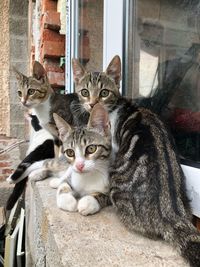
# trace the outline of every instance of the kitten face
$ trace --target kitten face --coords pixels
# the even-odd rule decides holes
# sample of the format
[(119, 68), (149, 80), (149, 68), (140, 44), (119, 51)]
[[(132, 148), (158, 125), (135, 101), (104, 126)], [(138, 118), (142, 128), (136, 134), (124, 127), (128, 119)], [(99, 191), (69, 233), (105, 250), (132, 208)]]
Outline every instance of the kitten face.
[(121, 75), (121, 64), (119, 56), (115, 56), (110, 63), (108, 67), (105, 72), (86, 72), (82, 65), (81, 65), (77, 59), (73, 59), (72, 63), (75, 85), (75, 90), (79, 97), (80, 101), (86, 110), (90, 112), (96, 103), (101, 103), (108, 107), (113, 105), (116, 101), (120, 95), (119, 91)]
[(18, 98), (19, 96), (21, 102), (25, 107), (30, 108), (36, 107), (38, 105), (44, 102), (45, 102), (52, 90), (48, 81), (45, 70), (39, 62), (35, 62), (33, 68), (33, 75), (34, 76), (28, 77), (16, 70), (14, 70), (16, 77), (18, 81)]
[(59, 136), (63, 144), (63, 150), (68, 162), (73, 168), (74, 172), (89, 172), (93, 170), (97, 170), (101, 171), (105, 170), (105, 162), (108, 162), (111, 152), (111, 139), (110, 126), (108, 114), (103, 106), (97, 103), (92, 110), (87, 127), (75, 128), (71, 128), (71, 126), (60, 117), (56, 114), (53, 114), (55, 122), (59, 132)]
[(48, 91), (48, 87), (46, 84), (31, 77), (28, 77), (24, 76), (19, 83), (18, 93), (18, 97), (19, 97), (21, 102), (25, 107), (30, 108), (34, 107), (44, 102), (47, 98), (49, 94)]
[(80, 129), (72, 130), (68, 137), (63, 145), (64, 149), (64, 153), (66, 157), (69, 164), (72, 165), (74, 171), (81, 173), (90, 172), (94, 170), (99, 170), (104, 169), (104, 162), (109, 158), (111, 149), (111, 140), (110, 136), (105, 136), (92, 129), (91, 130), (84, 128), (86, 129)]

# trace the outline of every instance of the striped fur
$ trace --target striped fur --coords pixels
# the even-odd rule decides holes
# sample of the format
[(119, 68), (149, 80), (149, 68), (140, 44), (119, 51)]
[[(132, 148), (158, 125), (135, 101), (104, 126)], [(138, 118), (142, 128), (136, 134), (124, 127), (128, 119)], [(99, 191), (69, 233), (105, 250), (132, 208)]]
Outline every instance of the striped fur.
[[(131, 101), (119, 96), (119, 82), (121, 75), (121, 65), (119, 57), (115, 56), (104, 73), (99, 73), (87, 74), (82, 66), (78, 63), (74, 61), (74, 73), (77, 91), (80, 100), (88, 111), (91, 109), (90, 105), (99, 102), (103, 103), (108, 109), (111, 126), (113, 159), (111, 163), (110, 172), (110, 195), (111, 201), (121, 219), (128, 228), (141, 233), (150, 237), (160, 237), (169, 242), (180, 250), (183, 257), (194, 267), (200, 266), (200, 235), (196, 228), (192, 225), (191, 220), (192, 216), (189, 201), (186, 194), (185, 182), (185, 178), (179, 162), (179, 158), (172, 137), (164, 124), (157, 116), (146, 109), (137, 107)], [(108, 98), (103, 98), (99, 95), (104, 87), (109, 91)], [(89, 90), (89, 96), (84, 98), (81, 94), (83, 89)]]
[(161, 237), (180, 249), (182, 256), (189, 261), (191, 266), (200, 266), (200, 235), (195, 227), (191, 224), (191, 213), (185, 187), (185, 180), (174, 145), (173, 140), (165, 126), (158, 116), (143, 108), (136, 108), (132, 103), (121, 97), (109, 115), (111, 116), (114, 111), (116, 113), (115, 120), (111, 121), (111, 127), (115, 128), (113, 139), (115, 143), (114, 146), (119, 148), (116, 152), (115, 158), (110, 169), (110, 184), (111, 188), (110, 195), (112, 203), (125, 225), (130, 229), (151, 237)]
[[(200, 266), (200, 234), (192, 224), (191, 219), (192, 216), (188, 199), (186, 193), (185, 182), (185, 178), (181, 169), (178, 156), (175, 149), (173, 140), (164, 124), (157, 116), (146, 109), (140, 108), (136, 108), (132, 103), (121, 97), (110, 112), (111, 125), (115, 130), (113, 133), (113, 146), (118, 148), (115, 154), (115, 159), (112, 163), (110, 170), (110, 195), (113, 206), (115, 207), (121, 219), (128, 228), (141, 233), (150, 237), (160, 237), (172, 243), (172, 245), (179, 248), (183, 257), (189, 262), (191, 266)], [(111, 115), (115, 112), (115, 116)]]

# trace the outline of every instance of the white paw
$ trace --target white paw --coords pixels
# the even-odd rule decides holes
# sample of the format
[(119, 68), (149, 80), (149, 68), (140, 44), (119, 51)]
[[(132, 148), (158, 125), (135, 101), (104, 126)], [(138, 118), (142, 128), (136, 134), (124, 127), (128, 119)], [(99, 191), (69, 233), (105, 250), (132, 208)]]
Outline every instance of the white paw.
[(69, 212), (77, 211), (77, 201), (73, 195), (72, 196), (72, 192), (68, 192), (70, 193), (62, 193), (58, 195), (57, 196), (57, 204), (58, 208), (63, 209), (61, 210), (71, 211)]
[(13, 184), (14, 182), (11, 177), (12, 177), (12, 173), (6, 180), (9, 184)]
[(55, 189), (59, 187), (57, 186), (59, 186), (61, 181), (60, 178), (55, 178), (51, 179), (51, 180), (49, 184), (51, 188), (55, 188)]
[(42, 170), (36, 170), (32, 171), (29, 175), (29, 180), (34, 181), (38, 181), (42, 180), (46, 178), (44, 175)]
[(100, 206), (97, 200), (92, 196), (85, 196), (81, 198), (78, 203), (78, 212), (85, 216), (91, 214), (93, 214), (99, 211), (100, 210)]

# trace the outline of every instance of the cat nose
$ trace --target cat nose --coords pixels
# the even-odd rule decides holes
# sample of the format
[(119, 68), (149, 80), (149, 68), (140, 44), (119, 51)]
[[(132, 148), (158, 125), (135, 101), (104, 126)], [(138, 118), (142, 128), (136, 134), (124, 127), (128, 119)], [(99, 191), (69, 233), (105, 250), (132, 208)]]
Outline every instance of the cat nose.
[(91, 103), (90, 106), (92, 109), (94, 107), (96, 103)]
[(21, 101), (22, 104), (24, 105), (26, 103), (26, 99), (22, 98)]
[(75, 165), (77, 169), (77, 171), (78, 169), (81, 173), (84, 167), (84, 163), (82, 162), (78, 162), (80, 163), (76, 163), (76, 165)]

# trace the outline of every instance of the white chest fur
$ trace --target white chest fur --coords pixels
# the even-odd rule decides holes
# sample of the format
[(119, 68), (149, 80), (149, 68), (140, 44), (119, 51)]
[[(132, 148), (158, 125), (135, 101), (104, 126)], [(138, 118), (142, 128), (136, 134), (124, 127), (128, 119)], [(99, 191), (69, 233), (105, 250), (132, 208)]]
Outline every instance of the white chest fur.
[(82, 173), (72, 172), (70, 183), (74, 191), (78, 192), (80, 195), (81, 196), (82, 196), (93, 193), (98, 192), (104, 193), (108, 192), (109, 186), (108, 176), (108, 172), (104, 174), (100, 172), (96, 171), (92, 172), (86, 173)]

